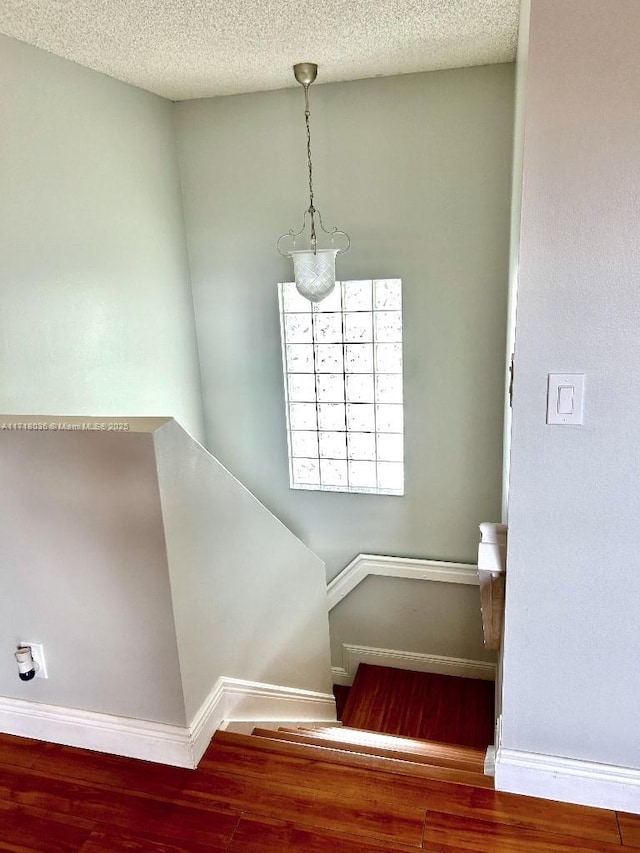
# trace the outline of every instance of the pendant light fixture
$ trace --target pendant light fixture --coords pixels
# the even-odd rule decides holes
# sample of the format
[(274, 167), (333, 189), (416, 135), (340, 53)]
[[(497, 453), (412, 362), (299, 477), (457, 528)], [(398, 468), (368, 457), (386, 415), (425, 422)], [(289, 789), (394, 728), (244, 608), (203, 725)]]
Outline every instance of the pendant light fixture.
[[(324, 228), (320, 211), (314, 206), (313, 173), (311, 150), (309, 87), (317, 78), (317, 65), (312, 63), (300, 63), (293, 66), (294, 76), (304, 89), (309, 191), (309, 206), (304, 212), (302, 228), (295, 233), (292, 229), (278, 239), (277, 248), (281, 255), (293, 259), (296, 288), (301, 295), (312, 302), (319, 302), (330, 294), (335, 286), (335, 260), (337, 255), (346, 252), (350, 245), (350, 239), (346, 233), (337, 229), (328, 230)], [(318, 242), (317, 226), (331, 238), (329, 247), (319, 247)], [(339, 234), (346, 239), (347, 245), (343, 248), (335, 248), (333, 237)], [(281, 250), (281, 243), (286, 237), (292, 240), (292, 247), (287, 251)]]

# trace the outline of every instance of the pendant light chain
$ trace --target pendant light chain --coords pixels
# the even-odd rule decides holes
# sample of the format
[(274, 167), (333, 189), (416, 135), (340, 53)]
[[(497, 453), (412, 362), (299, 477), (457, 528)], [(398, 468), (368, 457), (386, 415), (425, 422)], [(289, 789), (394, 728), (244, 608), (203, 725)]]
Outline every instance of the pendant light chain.
[(315, 255), (317, 246), (317, 240), (315, 228), (315, 214), (313, 184), (313, 172), (311, 152), (310, 112), (308, 86), (304, 86), (305, 102), (305, 119), (307, 138), (308, 172), (309, 172), (309, 187), (310, 205), (308, 209), (310, 216), (311, 222), (310, 229), (311, 245)]

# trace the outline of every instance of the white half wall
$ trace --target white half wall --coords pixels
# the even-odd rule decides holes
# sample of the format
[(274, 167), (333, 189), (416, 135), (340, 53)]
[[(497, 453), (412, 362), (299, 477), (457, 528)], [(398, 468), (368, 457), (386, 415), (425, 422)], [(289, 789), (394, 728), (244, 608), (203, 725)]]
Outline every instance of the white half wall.
[(226, 469), (173, 420), (155, 431), (154, 436), (175, 622), (187, 717), (190, 722), (219, 675), (331, 694), (331, 678), (324, 564), (247, 490)]
[[(638, 55), (640, 39), (640, 6), (636, 0), (532, 0), (525, 110), (524, 175), (517, 314), (503, 684), (502, 755), (523, 756), (528, 782), (521, 791), (544, 795), (530, 783), (537, 764), (526, 756), (542, 756), (549, 767), (571, 761), (602, 765), (603, 776), (640, 770), (640, 633), (637, 626), (640, 595), (640, 447), (636, 425), (640, 418), (640, 247), (638, 223), (640, 129)], [(586, 394), (582, 427), (545, 424), (547, 375), (552, 372), (586, 373)], [(561, 797), (581, 802), (581, 787), (564, 785)], [(548, 784), (546, 796), (556, 796), (560, 788)], [(502, 778), (499, 750), (496, 775), (500, 787)], [(612, 806), (613, 798), (603, 796), (598, 804)], [(618, 808), (629, 808), (628, 799), (620, 799)]]
[(3, 193), (0, 208), (0, 411), (34, 415), (43, 411), (59, 415), (176, 416), (196, 436), (202, 437), (202, 409), (192, 301), (176, 155), (172, 103), (33, 47), (0, 35), (0, 184)]
[[(0, 696), (28, 702), (181, 726), (186, 724), (152, 433), (60, 430), (19, 431), (0, 429), (0, 541), (2, 545), (2, 594), (0, 598)], [(14, 657), (15, 646), (24, 641), (43, 643), (49, 678), (20, 682)]]
[[(174, 420), (144, 418), (110, 421), (38, 417), (32, 421), (15, 415), (0, 419), (0, 529), (5, 571), (0, 607), (0, 718), (0, 731), (188, 766), (199, 759), (216, 727), (226, 720), (334, 721), (324, 563), (288, 530)], [(21, 682), (13, 652), (21, 642), (42, 643), (49, 676)]]

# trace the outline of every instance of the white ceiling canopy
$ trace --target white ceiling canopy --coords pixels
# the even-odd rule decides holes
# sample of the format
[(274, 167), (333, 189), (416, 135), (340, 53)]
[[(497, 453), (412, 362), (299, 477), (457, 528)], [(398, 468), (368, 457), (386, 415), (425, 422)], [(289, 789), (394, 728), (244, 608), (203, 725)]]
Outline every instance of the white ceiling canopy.
[(0, 0), (0, 32), (172, 100), (179, 100), (297, 86), (291, 70), (294, 63), (305, 61), (316, 62), (320, 67), (318, 82), (340, 81), (510, 61), (515, 59), (519, 0), (309, 0), (300, 3), (293, 0)]

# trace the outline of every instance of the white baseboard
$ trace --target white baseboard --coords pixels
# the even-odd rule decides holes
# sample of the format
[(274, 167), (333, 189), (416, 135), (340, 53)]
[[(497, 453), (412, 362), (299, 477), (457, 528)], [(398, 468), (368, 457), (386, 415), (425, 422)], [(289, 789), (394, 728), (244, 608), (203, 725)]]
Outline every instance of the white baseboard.
[(640, 769), (634, 769), (503, 748), (499, 748), (496, 756), (495, 779), (496, 790), (521, 794), (558, 801), (640, 814)]
[(334, 683), (345, 686), (352, 685), (359, 663), (363, 663), (409, 670), (490, 680), (495, 680), (496, 668), (494, 663), (449, 657), (347, 644), (343, 644), (343, 667), (332, 667)]
[(336, 721), (335, 701), (333, 695), (221, 677), (217, 682), (189, 726), (172, 725), (25, 701), (7, 697), (0, 697), (0, 731), (9, 734), (187, 768), (195, 768), (205, 751), (215, 731), (226, 721), (253, 719), (258, 724), (271, 720), (309, 722)]
[(94, 712), (31, 702), (3, 696), (0, 700), (0, 730), (4, 733), (103, 752), (185, 767), (194, 767), (188, 728)]
[(476, 565), (420, 559), (415, 559), (365, 554), (360, 554), (348, 565), (327, 585), (328, 609), (332, 609), (369, 575), (463, 584), (479, 585), (479, 579)]
[(333, 695), (230, 678), (221, 678), (196, 714), (191, 726), (193, 746), (193, 767), (197, 766), (216, 729), (233, 722), (251, 722), (254, 726), (272, 721), (307, 722), (311, 724), (319, 722), (332, 722), (336, 720), (336, 707)]

